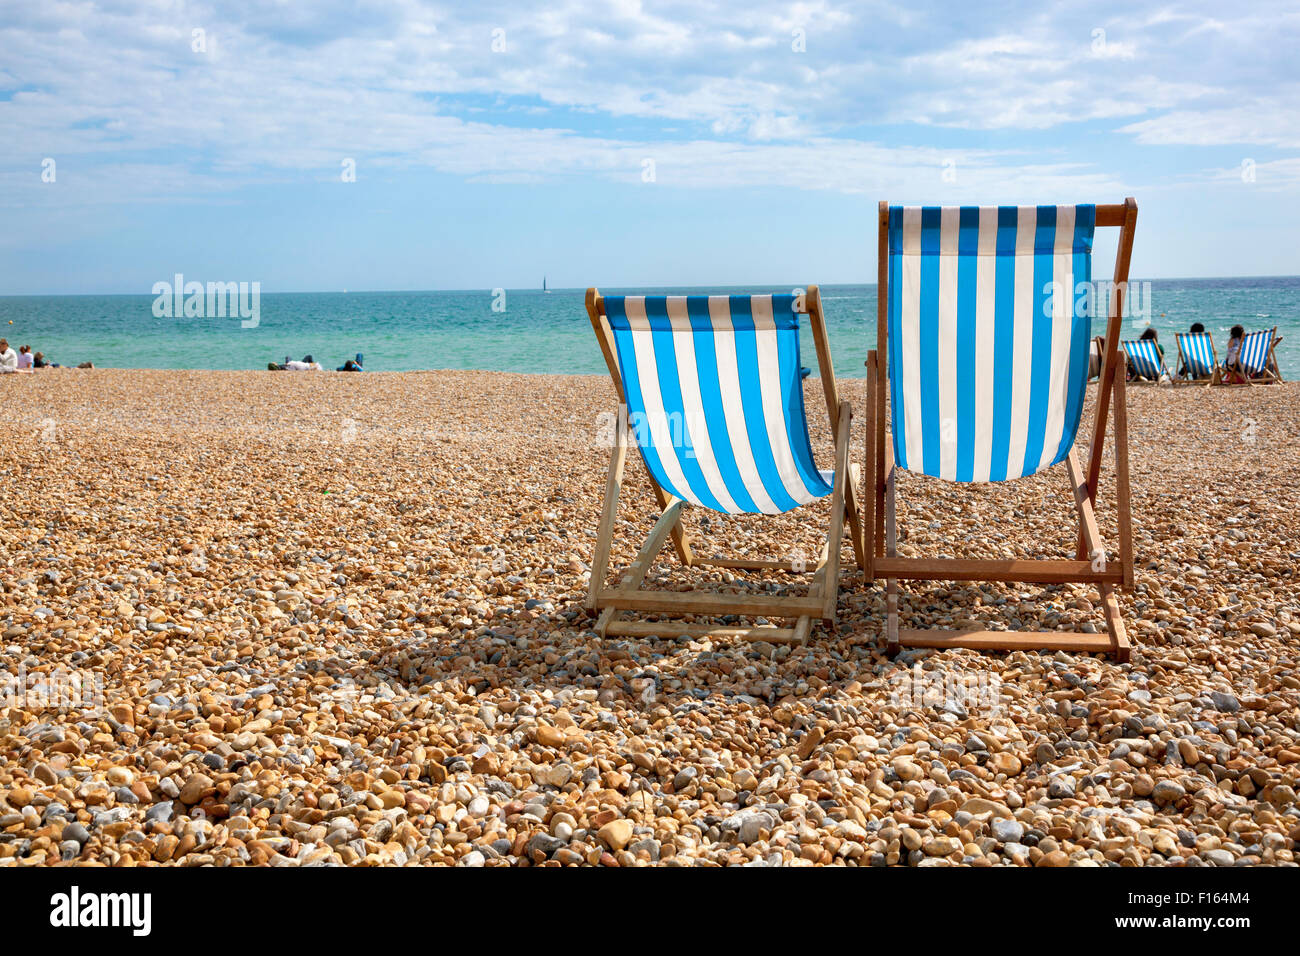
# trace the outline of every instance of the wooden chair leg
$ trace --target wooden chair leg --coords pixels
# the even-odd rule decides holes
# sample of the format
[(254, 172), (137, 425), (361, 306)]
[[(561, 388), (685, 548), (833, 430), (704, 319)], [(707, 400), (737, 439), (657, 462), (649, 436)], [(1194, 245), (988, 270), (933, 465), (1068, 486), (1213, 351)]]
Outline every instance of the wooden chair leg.
[(840, 551), (842, 538), (847, 490), (851, 485), (848, 460), (851, 429), (851, 407), (848, 402), (842, 402), (839, 407), (839, 424), (836, 442), (836, 463), (835, 486), (832, 496), (831, 522), (827, 545), (824, 584), (824, 608), (823, 619), (834, 623), (838, 597)]
[(811, 619), (808, 615), (798, 618), (794, 631), (791, 642), (800, 645), (806, 645), (809, 639), (811, 631)]
[[(887, 654), (894, 655), (901, 650), (899, 630), (899, 587), (898, 578), (886, 578), (886, 634)], [(895, 470), (891, 466), (886, 483), (884, 517), (885, 515), (885, 538), (886, 556), (892, 558), (897, 556), (896, 543), (895, 498)]]
[(606, 488), (591, 570), (586, 607), (594, 610), (607, 574), (616, 512), (625, 467), (627, 448), (627, 407), (620, 404), (617, 414), (616, 432), (611, 454)]
[(1117, 663), (1126, 663), (1130, 661), (1131, 648), (1115, 595), (1111, 588), (1105, 587), (1100, 589), (1107, 628), (1111, 642), (1111, 649)]
[[(689, 567), (694, 565), (695, 560), (689, 539), (681, 525), (677, 523), (671, 530), (671, 537), (679, 559), (683, 565)], [(661, 513), (666, 510), (674, 499), (660, 487), (647, 467), (645, 472), (650, 478)]]
[[(848, 402), (841, 402), (838, 397), (838, 387), (835, 379), (820, 292), (816, 285), (810, 285), (805, 293), (809, 319), (817, 355), (823, 393), (833, 437), (837, 440), (841, 430), (839, 417), (844, 410), (851, 407)], [(860, 509), (854, 482), (850, 480), (843, 496), (843, 505), (850, 527), (850, 535), (856, 559), (860, 567), (864, 567), (863, 539), (861, 531)], [(841, 466), (837, 463), (837, 475)]]
[(1114, 438), (1116, 469), (1116, 487), (1120, 559), (1122, 563), (1124, 589), (1132, 590), (1134, 582), (1134, 560), (1132, 540), (1130, 484), (1128, 453), (1127, 417), (1125, 383), (1120, 379), (1115, 382), (1115, 395)]
[(876, 458), (873, 468), (874, 474), (875, 514), (876, 518), (874, 532), (876, 558), (884, 556), (886, 547), (886, 521), (887, 471), (893, 464), (885, 460), (892, 455), (888, 445), (888, 438), (882, 427), (883, 414), (878, 405), (876, 427)]
[(848, 479), (845, 498), (845, 518), (849, 526), (850, 540), (859, 569), (865, 569), (867, 565), (867, 558), (865, 550), (864, 524), (861, 509), (861, 470), (856, 462), (851, 462), (848, 466)]
[(877, 368), (876, 351), (869, 352), (866, 364), (867, 372), (867, 399), (865, 474), (865, 492), (863, 499), (866, 511), (862, 524), (864, 563), (863, 567), (866, 584), (875, 581), (874, 569), (876, 542), (876, 439), (876, 382)]

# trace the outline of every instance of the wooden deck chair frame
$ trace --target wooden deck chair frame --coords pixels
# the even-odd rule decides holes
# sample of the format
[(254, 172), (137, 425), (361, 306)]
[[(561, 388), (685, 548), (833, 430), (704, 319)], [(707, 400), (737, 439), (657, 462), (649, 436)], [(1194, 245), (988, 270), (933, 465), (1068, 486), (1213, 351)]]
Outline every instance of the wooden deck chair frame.
[[(1078, 520), (1077, 548), (1074, 560), (988, 560), (914, 558), (899, 557), (896, 550), (895, 467), (886, 434), (887, 364), (881, 367), (879, 355), (888, 355), (889, 203), (879, 205), (879, 236), (877, 349), (869, 352), (867, 364), (869, 404), (867, 450), (873, 493), (866, 495), (867, 580), (886, 580), (886, 643), (891, 655), (903, 647), (966, 648), (981, 650), (1040, 650), (1113, 654), (1121, 662), (1129, 660), (1130, 647), (1115, 591), (1133, 586), (1133, 556), (1128, 465), (1125, 354), (1119, 346), (1123, 306), (1137, 214), (1137, 202), (1131, 197), (1122, 204), (1096, 205), (1096, 226), (1121, 228), (1110, 296), (1102, 366), (1086, 473), (1072, 448), (1064, 465)], [(899, 583), (900, 579), (1093, 584), (1099, 591), (1107, 633), (916, 629), (899, 627)], [(1114, 404), (1114, 443), (1119, 540), (1118, 559), (1103, 547), (1095, 514), (1107, 419)]]
[[(622, 581), (607, 585), (615, 517), (629, 446), (628, 415), (612, 329), (605, 312), (603, 297), (595, 287), (587, 289), (586, 307), (611, 376), (618, 402), (618, 415), (586, 604), (588, 609), (599, 613), (595, 629), (602, 639), (608, 636), (740, 638), (778, 643), (806, 644), (815, 620), (834, 622), (839, 591), (838, 582), (845, 519), (849, 525), (849, 536), (859, 567), (867, 567), (860, 509), (860, 469), (850, 461), (851, 407), (838, 397), (818, 286), (808, 286), (806, 300), (835, 448), (835, 465), (829, 532), (816, 566), (793, 561), (697, 557), (680, 520), (686, 502), (667, 493), (646, 468), (661, 514), (631, 565), (622, 572)], [(656, 557), (670, 538), (682, 565), (746, 571), (776, 571), (796, 574), (813, 573), (806, 597), (650, 591), (641, 587)], [(621, 613), (630, 611), (668, 615), (764, 617), (793, 620), (791, 628), (768, 625), (744, 627), (675, 623), (671, 619), (649, 622), (620, 620)]]
[(1277, 326), (1273, 326), (1268, 355), (1265, 365), (1264, 377), (1255, 384), (1276, 384), (1284, 382), (1275, 352), (1279, 339), (1277, 332)]
[[(1194, 378), (1177, 375), (1170, 378), (1174, 385), (1212, 385), (1217, 384), (1220, 376), (1220, 368), (1217, 357), (1217, 351), (1211, 335), (1210, 340), (1210, 349), (1213, 363), (1211, 374), (1205, 377)], [(1175, 334), (1175, 341), (1178, 352), (1178, 368), (1190, 370), (1191, 366), (1187, 355), (1182, 346), (1182, 334)]]

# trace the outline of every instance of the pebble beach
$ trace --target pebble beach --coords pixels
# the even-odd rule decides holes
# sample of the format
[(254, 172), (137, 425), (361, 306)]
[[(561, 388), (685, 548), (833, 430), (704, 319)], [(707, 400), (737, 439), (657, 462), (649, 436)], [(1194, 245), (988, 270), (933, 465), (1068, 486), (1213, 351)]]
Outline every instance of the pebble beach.
[[(1178, 866), (1293, 865), (1300, 832), (1300, 581), (1300, 386), (1128, 389), (1136, 586), (1119, 601), (1133, 647), (1131, 662), (1067, 653), (884, 652), (884, 586), (864, 584), (845, 546), (837, 625), (816, 627), (807, 646), (701, 640), (597, 639), (584, 602), (608, 459), (601, 442), (615, 398), (608, 377), (426, 372), (304, 375), (209, 371), (47, 370), (0, 379), (7, 449), (0, 466), (0, 868), (48, 865), (763, 865)], [(931, 556), (1072, 557), (1073, 503), (1061, 468), (1006, 486), (960, 486), (905, 475), (899, 482), (900, 553)], [(1103, 630), (1099, 595), (1084, 586), (904, 583), (903, 625)], [(827, 500), (774, 519), (687, 513), (695, 551), (768, 559), (818, 554), (830, 514)], [(808, 579), (681, 568), (667, 551), (646, 586), (778, 592), (805, 588)], [(658, 514), (642, 466), (631, 456), (615, 533), (614, 566), (629, 563)], [(819, 465), (832, 461), (819, 381), (808, 380), (806, 398)], [(1116, 541), (1112, 462), (1105, 458), (1098, 516), (1103, 538)], [(865, 382), (838, 383), (855, 410), (854, 458), (864, 461)]]

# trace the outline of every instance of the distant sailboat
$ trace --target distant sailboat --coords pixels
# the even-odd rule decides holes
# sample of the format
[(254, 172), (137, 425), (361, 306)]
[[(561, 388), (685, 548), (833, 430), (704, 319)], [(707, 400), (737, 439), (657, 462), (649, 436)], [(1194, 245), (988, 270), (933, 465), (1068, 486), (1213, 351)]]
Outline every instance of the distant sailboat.
[(550, 290), (547, 287), (547, 283), (546, 278), (544, 275), (543, 283), (543, 287), (542, 292), (549, 294)]

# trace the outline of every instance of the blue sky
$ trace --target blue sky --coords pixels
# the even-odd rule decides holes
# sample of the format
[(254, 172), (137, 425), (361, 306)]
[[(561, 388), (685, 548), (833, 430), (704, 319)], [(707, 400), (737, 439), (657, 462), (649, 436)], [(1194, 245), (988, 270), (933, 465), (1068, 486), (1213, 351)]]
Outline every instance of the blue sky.
[(1139, 278), (1300, 273), (1300, 8), (1293, 3), (1087, 3), (589, 2), (439, 4), (413, 2), (81, 2), (0, 0), (0, 293), (142, 293), (178, 272), (197, 280), (261, 281), (263, 291), (533, 287), (547, 274), (553, 287), (874, 282), (876, 201), (936, 203), (1112, 202), (1134, 194), (1142, 207), (1132, 269)]

